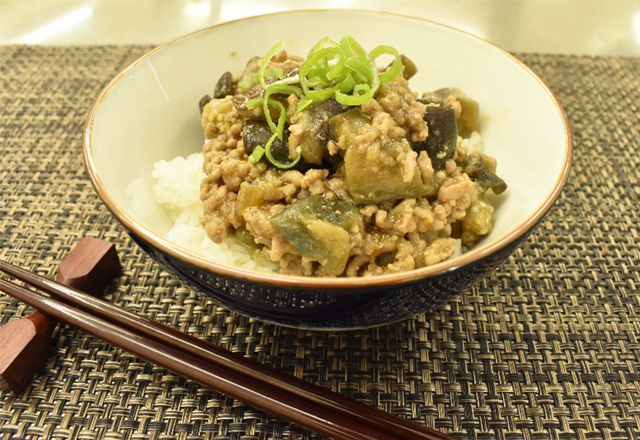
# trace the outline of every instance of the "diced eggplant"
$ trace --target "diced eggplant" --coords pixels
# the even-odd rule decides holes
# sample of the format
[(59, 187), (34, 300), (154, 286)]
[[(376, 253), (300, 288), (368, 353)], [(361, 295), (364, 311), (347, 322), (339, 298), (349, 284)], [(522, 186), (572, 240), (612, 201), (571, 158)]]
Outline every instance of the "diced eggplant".
[[(242, 132), (242, 136), (245, 152), (249, 157), (258, 145), (265, 147), (267, 143), (273, 135), (268, 124), (262, 121), (246, 121)], [(277, 138), (271, 143), (270, 151), (273, 157), (278, 161), (284, 163), (290, 162), (289, 150), (286, 133), (282, 141)]]
[(477, 153), (470, 153), (465, 159), (462, 165), (463, 170), (470, 178), (478, 183), (483, 187), (492, 189), (496, 195), (500, 194), (507, 189), (507, 185), (495, 172), (485, 159), (483, 154)]
[(355, 108), (332, 117), (329, 121), (329, 128), (331, 137), (334, 141), (343, 143), (346, 145), (352, 145), (355, 141), (354, 139), (357, 134), (358, 129), (366, 124), (370, 124), (371, 120), (360, 112), (359, 108)]
[(397, 158), (410, 153), (411, 148), (407, 140), (400, 140), (392, 141), (381, 147), (379, 152), (375, 154), (369, 154), (358, 145), (358, 137), (360, 129), (370, 127), (372, 121), (362, 114), (359, 109), (353, 109), (331, 118), (330, 123), (332, 138), (339, 142), (341, 148), (345, 149), (344, 158), (344, 175), (345, 187), (356, 203), (361, 204), (374, 204), (406, 198), (415, 198), (433, 195), (437, 190), (435, 181), (424, 184), (420, 171), (416, 168), (414, 175), (408, 182), (404, 180), (401, 167), (397, 164)]
[(235, 210), (236, 214), (243, 216), (246, 210), (252, 207), (264, 206), (267, 201), (271, 202), (281, 200), (283, 196), (278, 187), (273, 185), (272, 182), (264, 180), (258, 180), (251, 182), (242, 182), (238, 191), (235, 206)]
[(422, 151), (426, 151), (431, 160), (434, 170), (438, 171), (444, 169), (446, 162), (454, 157), (457, 146), (458, 132), (457, 128), (455, 110), (440, 106), (428, 105), (424, 114), (423, 119), (427, 122), (428, 128), (428, 136), (424, 141), (412, 143), (412, 149), (418, 152)]
[(300, 143), (302, 157), (308, 163), (316, 165), (321, 165), (328, 155), (327, 144), (331, 137), (329, 120), (335, 115), (340, 114), (348, 108), (333, 99), (329, 99), (300, 113), (299, 118), (305, 125), (306, 129), (302, 136)]
[[(404, 79), (408, 80), (416, 74), (418, 70), (417, 67), (413, 61), (403, 54), (400, 55), (401, 62), (403, 66), (402, 74)], [(394, 62), (392, 61), (387, 67), (387, 69), (392, 66)]]
[(462, 136), (466, 137), (470, 136), (473, 132), (478, 130), (479, 126), (479, 104), (474, 100), (461, 93), (455, 97), (461, 104), (462, 110), (459, 119), (459, 132)]
[(199, 104), (199, 109), (201, 115), (203, 112), (204, 107), (210, 102), (212, 98), (208, 95), (205, 95), (200, 99)]
[(255, 74), (259, 71), (260, 67), (260, 61), (261, 57), (258, 56), (254, 56), (249, 59), (241, 76), (241, 80), (249, 77)]
[(382, 203), (395, 200), (425, 197), (434, 195), (437, 189), (435, 182), (424, 183), (417, 167), (412, 179), (407, 182), (403, 179), (401, 167), (392, 159), (410, 149), (409, 144), (405, 142), (395, 141), (386, 145), (377, 158), (369, 158), (359, 152), (357, 148), (349, 148), (344, 157), (344, 179), (347, 190), (355, 202), (359, 204), (367, 204)]
[(231, 73), (227, 71), (220, 77), (216, 84), (213, 97), (216, 99), (221, 99), (229, 95), (233, 95), (236, 90), (236, 84)]
[(404, 79), (408, 80), (414, 76), (417, 72), (418, 71), (417, 67), (413, 61), (404, 55), (402, 53), (400, 56), (404, 68), (403, 69), (403, 75)]
[(459, 89), (454, 88), (443, 88), (432, 92), (426, 93), (422, 96), (421, 101), (426, 102), (431, 102), (441, 104), (450, 96), (452, 96), (461, 103), (461, 113), (457, 120), (458, 132), (462, 137), (468, 137), (473, 131), (477, 131), (479, 126), (479, 105), (477, 102), (466, 95)]
[[(253, 99), (262, 98), (264, 95), (264, 91), (259, 83), (245, 90), (242, 90), (238, 88), (232, 99), (233, 104), (237, 112), (245, 119), (260, 120), (265, 120), (265, 116), (261, 105), (251, 109), (248, 108), (248, 102)], [(276, 112), (271, 113), (272, 118), (277, 118), (278, 114)]]
[(247, 229), (246, 224), (241, 224), (235, 231), (235, 238), (242, 243), (251, 246), (256, 246), (255, 240), (253, 234)]
[(419, 100), (420, 101), (426, 104), (431, 103), (435, 104), (442, 105), (447, 97), (452, 96), (452, 88), (442, 88), (437, 90), (423, 93)]
[(409, 152), (411, 148), (405, 139), (390, 142), (381, 149), (380, 154), (369, 157), (357, 148), (348, 148), (344, 158), (344, 182), (347, 190), (357, 204), (375, 204), (409, 198), (417, 198), (435, 195), (437, 189), (436, 182), (433, 178), (427, 185), (423, 182), (420, 170), (416, 168), (414, 175), (408, 182), (404, 180), (401, 167), (394, 159)]
[(328, 274), (339, 275), (344, 271), (349, 255), (350, 241), (349, 232), (360, 222), (359, 211), (354, 204), (337, 198), (329, 199), (319, 195), (310, 195), (293, 203), (271, 219), (271, 223), (278, 233), (282, 235), (301, 255), (319, 262)]

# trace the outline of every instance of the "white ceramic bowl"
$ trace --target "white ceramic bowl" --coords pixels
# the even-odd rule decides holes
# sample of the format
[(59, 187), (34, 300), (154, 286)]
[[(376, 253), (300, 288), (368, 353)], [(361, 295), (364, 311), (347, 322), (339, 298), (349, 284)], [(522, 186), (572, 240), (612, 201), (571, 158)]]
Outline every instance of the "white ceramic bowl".
[[(348, 328), (378, 325), (410, 317), (465, 289), (501, 263), (534, 228), (556, 200), (568, 177), (572, 151), (572, 140), (567, 118), (558, 100), (541, 79), (515, 57), (488, 42), (458, 30), (421, 19), (376, 12), (331, 10), (290, 12), (249, 18), (213, 26), (168, 42), (146, 54), (114, 78), (98, 96), (87, 119), (84, 143), (86, 165), (97, 193), (126, 230), (148, 253), (185, 282), (232, 309), (258, 318), (287, 325), (318, 328)], [(326, 36), (338, 41), (347, 32), (368, 50), (380, 44), (392, 45), (415, 62), (419, 72), (409, 83), (418, 92), (456, 86), (481, 104), (481, 132), (486, 152), (498, 159), (498, 173), (509, 185), (508, 191), (499, 199), (493, 232), (467, 254), (436, 265), (404, 273), (364, 279), (321, 279), (275, 275), (235, 268), (195, 254), (161, 238), (164, 223), (156, 211), (139, 212), (124, 191), (133, 179), (149, 176), (154, 162), (201, 151), (203, 135), (199, 120), (198, 101), (212, 89), (219, 76), (226, 71), (240, 73), (251, 56), (264, 54), (276, 41), (284, 40), (288, 52), (304, 56), (315, 42)]]

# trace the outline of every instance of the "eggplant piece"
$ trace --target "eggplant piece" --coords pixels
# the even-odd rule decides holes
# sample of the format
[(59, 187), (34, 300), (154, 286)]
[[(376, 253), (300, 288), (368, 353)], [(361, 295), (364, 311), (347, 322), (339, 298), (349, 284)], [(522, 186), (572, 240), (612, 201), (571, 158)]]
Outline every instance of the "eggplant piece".
[[(408, 80), (414, 76), (418, 71), (417, 67), (413, 61), (409, 58), (403, 54), (400, 54), (401, 64), (402, 62), (403, 67), (402, 71), (402, 75), (405, 80)], [(392, 66), (394, 62), (393, 61), (387, 65), (386, 69), (388, 69)]]
[(329, 129), (331, 137), (334, 141), (342, 143), (346, 145), (353, 145), (359, 128), (367, 124), (370, 124), (371, 120), (363, 114), (358, 108), (354, 108), (345, 112), (332, 117), (329, 121)]
[[(261, 120), (266, 120), (262, 105), (251, 109), (248, 108), (248, 103), (250, 100), (264, 97), (264, 93), (265, 93), (260, 84), (256, 84), (246, 90), (242, 90), (238, 88), (232, 99), (233, 104), (237, 111), (244, 119)], [(271, 113), (272, 118), (276, 120), (278, 116), (277, 112), (273, 111)]]
[(428, 105), (424, 114), (423, 119), (427, 122), (428, 128), (428, 137), (423, 141), (412, 143), (412, 149), (417, 152), (426, 151), (431, 160), (434, 170), (439, 171), (444, 169), (446, 162), (454, 157), (457, 148), (458, 132), (455, 112), (452, 108)]
[(257, 73), (260, 69), (260, 64), (261, 56), (252, 56), (248, 61), (245, 66), (245, 67), (241, 76), (241, 80), (249, 77)]
[[(258, 121), (246, 121), (242, 132), (242, 136), (245, 152), (249, 157), (258, 145), (264, 147), (273, 135), (269, 126), (266, 122)], [(270, 151), (273, 157), (279, 162), (286, 163), (292, 160), (289, 156), (289, 149), (287, 139), (287, 133), (286, 130), (282, 141), (277, 138), (271, 143)]]
[(256, 247), (255, 239), (252, 233), (247, 228), (246, 224), (241, 224), (235, 231), (235, 238), (242, 243), (251, 246)]
[(316, 165), (321, 165), (328, 156), (327, 144), (331, 137), (331, 133), (329, 121), (335, 115), (345, 112), (348, 107), (339, 103), (334, 99), (330, 99), (308, 109), (303, 111), (299, 116), (300, 122), (304, 123), (306, 129), (302, 136), (300, 143), (302, 157), (308, 163)]
[(200, 99), (199, 104), (199, 110), (201, 115), (202, 115), (204, 107), (210, 102), (212, 98), (208, 95), (205, 95)]
[[(237, 87), (230, 72), (225, 72), (220, 78), (216, 84), (213, 95), (213, 99), (221, 99), (229, 95), (234, 95), (236, 91)], [(199, 102), (199, 109), (201, 115), (203, 112), (203, 108), (212, 100), (211, 96), (207, 94), (202, 97)]]
[(213, 97), (215, 99), (221, 99), (229, 95), (234, 95), (236, 91), (236, 84), (231, 73), (227, 71), (220, 77), (216, 84)]
[(310, 195), (293, 203), (271, 219), (271, 223), (276, 231), (284, 237), (301, 255), (319, 262), (328, 274), (339, 275), (344, 272), (349, 255), (350, 243), (350, 237), (349, 232), (360, 222), (359, 211), (354, 204), (337, 198), (329, 199), (321, 195)]
[(461, 113), (457, 120), (458, 132), (462, 137), (468, 137), (473, 131), (477, 131), (479, 126), (479, 104), (474, 100), (463, 93), (460, 89), (454, 88), (442, 88), (430, 93), (426, 93), (422, 96), (421, 101), (427, 103), (433, 103), (442, 104), (451, 95), (461, 103)]
[(467, 156), (462, 164), (463, 172), (467, 174), (472, 180), (477, 182), (483, 187), (492, 189), (495, 195), (501, 194), (507, 189), (507, 185), (495, 172), (488, 164), (480, 153), (472, 153)]
[(403, 67), (403, 72), (402, 72), (404, 79), (408, 80), (414, 76), (417, 72), (418, 71), (417, 67), (413, 61), (409, 58), (403, 54), (400, 55), (400, 56), (404, 69)]
[(344, 158), (344, 179), (346, 189), (357, 204), (376, 204), (408, 198), (418, 198), (436, 195), (437, 190), (437, 179), (435, 174), (426, 185), (423, 181), (420, 171), (416, 168), (414, 175), (408, 182), (404, 180), (401, 168), (394, 158), (402, 154), (406, 154), (410, 147), (407, 141), (403, 140), (393, 141), (383, 147), (377, 157), (369, 157), (357, 148), (348, 148)]
[[(238, 191), (235, 206), (235, 213), (240, 216), (244, 215), (247, 209), (254, 207), (258, 207), (263, 206), (267, 203), (281, 200), (284, 196), (278, 187), (268, 180), (255, 180), (257, 181), (250, 182), (246, 181), (242, 182)], [(239, 229), (237, 229), (235, 234), (239, 234)]]
[(345, 149), (343, 166), (345, 186), (351, 196), (357, 204), (374, 204), (408, 198), (416, 198), (434, 195), (438, 188), (434, 178), (425, 185), (418, 167), (409, 182), (404, 180), (397, 158), (407, 154), (411, 152), (411, 146), (405, 139), (392, 141), (380, 147), (379, 151), (367, 151), (359, 142), (361, 131), (371, 129), (371, 120), (365, 116), (356, 108), (331, 118), (330, 123), (332, 138), (338, 142), (341, 148)]

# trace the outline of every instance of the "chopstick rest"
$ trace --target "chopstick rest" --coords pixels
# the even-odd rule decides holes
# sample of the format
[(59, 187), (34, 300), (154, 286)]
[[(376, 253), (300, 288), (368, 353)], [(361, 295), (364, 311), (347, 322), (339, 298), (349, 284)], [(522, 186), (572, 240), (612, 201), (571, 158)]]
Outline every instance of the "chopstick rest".
[[(29, 315), (9, 322), (0, 328), (0, 389), (17, 394), (25, 387), (49, 357), (52, 341), (52, 335), (58, 320), (37, 311)], [(114, 245), (98, 238), (84, 237), (61, 262), (58, 268), (56, 280), (60, 283), (95, 296), (101, 296), (110, 281), (121, 271), (120, 262)]]

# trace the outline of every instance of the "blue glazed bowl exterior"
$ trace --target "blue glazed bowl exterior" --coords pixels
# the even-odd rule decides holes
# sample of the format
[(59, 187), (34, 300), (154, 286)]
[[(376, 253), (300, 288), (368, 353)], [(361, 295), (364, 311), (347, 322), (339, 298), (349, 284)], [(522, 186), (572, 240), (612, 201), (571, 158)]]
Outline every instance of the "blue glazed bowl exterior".
[(151, 257), (185, 284), (211, 298), (214, 302), (238, 313), (267, 322), (291, 327), (321, 330), (336, 330), (359, 329), (384, 325), (408, 319), (425, 312), (457, 295), (465, 292), (474, 284), (493, 271), (512, 253), (529, 234), (524, 235), (498, 251), (467, 265), (459, 266), (435, 276), (410, 281), (401, 285), (360, 288), (283, 288), (217, 274), (175, 257), (150, 245), (130, 231), (130, 236)]

